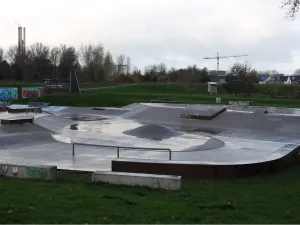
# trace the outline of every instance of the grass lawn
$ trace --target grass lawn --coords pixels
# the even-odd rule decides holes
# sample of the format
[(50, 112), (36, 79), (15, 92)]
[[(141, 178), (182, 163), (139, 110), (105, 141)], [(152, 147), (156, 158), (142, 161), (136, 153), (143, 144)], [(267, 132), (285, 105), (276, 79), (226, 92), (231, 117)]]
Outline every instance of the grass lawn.
[[(164, 98), (171, 98), (176, 101), (180, 101), (184, 103), (211, 104), (215, 104), (215, 97), (205, 95), (195, 94), (183, 94), (177, 93), (173, 94), (167, 93), (150, 93), (145, 92), (141, 93), (121, 92), (117, 92), (118, 88), (109, 88), (105, 89), (99, 89), (85, 92), (81, 95), (49, 95), (42, 97), (38, 99), (20, 99), (13, 101), (16, 103), (26, 103), (29, 101), (39, 101), (52, 103), (53, 105), (64, 106), (91, 107), (97, 107), (95, 106), (104, 107), (119, 107), (127, 105), (132, 103), (139, 102), (149, 102), (154, 99), (157, 99), (157, 97)], [(227, 105), (227, 101), (239, 101), (248, 100), (253, 101), (255, 105), (268, 106), (288, 107), (295, 108), (300, 108), (300, 100), (282, 99), (260, 98), (247, 98), (243, 97), (227, 96), (222, 96), (222, 103)]]
[[(54, 95), (48, 95), (38, 99), (20, 99), (13, 101), (16, 103), (26, 103), (29, 101), (38, 101), (49, 102), (55, 105), (63, 106), (92, 107), (98, 106), (117, 107), (125, 106), (126, 105), (137, 102), (149, 102), (157, 97), (164, 98), (171, 98), (176, 101), (180, 101), (186, 103), (211, 104), (215, 104), (215, 97), (206, 95), (207, 85), (196, 85), (193, 90), (188, 93), (182, 85), (178, 84), (139, 84), (137, 85), (119, 86), (106, 88), (106, 87), (98, 89), (84, 90), (81, 95), (58, 94)], [(264, 98), (237, 97), (233, 95), (229, 95), (220, 87), (219, 92), (223, 104), (227, 104), (227, 101), (238, 101), (249, 100), (253, 101), (255, 105), (272, 106), (285, 107), (300, 108), (300, 100)], [(299, 87), (297, 86), (280, 87), (280, 88), (285, 89), (289, 88), (290, 91)], [(268, 89), (269, 85), (263, 85), (258, 87), (263, 90), (262, 86)], [(92, 88), (92, 84), (86, 84), (88, 88)], [(265, 93), (259, 92), (257, 95), (262, 95)], [(97, 87), (96, 83), (94, 87)]]
[[(67, 172), (58, 172), (58, 179), (56, 183), (49, 182), (11, 179), (0, 177), (0, 223), (109, 223), (255, 223), (300, 223), (300, 167), (295, 167), (278, 173), (267, 176), (242, 179), (212, 181), (206, 180), (183, 180), (182, 191), (178, 192), (171, 192), (138, 188), (121, 187), (101, 184), (97, 185), (90, 184), (91, 174), (78, 174)], [(86, 91), (81, 95), (50, 95), (37, 99), (30, 99), (30, 101), (40, 101), (49, 102), (55, 105), (86, 106), (123, 106), (135, 102), (147, 102), (158, 97), (170, 98), (187, 103), (203, 103), (210, 104), (215, 103), (215, 97), (211, 97), (195, 90), (189, 95), (181, 85), (157, 85), (149, 84), (121, 87), (116, 87)], [(300, 108), (300, 100), (288, 100), (261, 98), (248, 99), (240, 97), (227, 96), (224, 92), (222, 97), (223, 101), (230, 100), (252, 100), (257, 105), (279, 106)], [(198, 206), (211, 206), (225, 204), (234, 205), (234, 210), (210, 209), (202, 209)], [(27, 98), (14, 101), (20, 103), (28, 102)], [(122, 199), (111, 199), (106, 196), (114, 196)]]
[[(94, 185), (90, 183), (91, 179), (91, 174), (76, 174), (68, 172), (58, 172), (58, 179), (56, 183), (49, 182), (0, 178), (0, 192), (1, 196), (0, 207), (0, 223), (66, 223), (129, 223), (207, 223), (295, 223), (300, 223), (300, 176), (300, 167), (295, 167), (267, 177), (256, 177), (241, 179), (215, 181), (203, 180), (183, 180), (181, 192), (171, 192), (160, 190), (152, 190), (144, 188), (134, 188), (104, 184)], [(234, 205), (234, 210), (210, 209), (202, 209), (198, 206), (215, 206), (218, 205)], [(110, 199), (111, 196), (122, 199)]]

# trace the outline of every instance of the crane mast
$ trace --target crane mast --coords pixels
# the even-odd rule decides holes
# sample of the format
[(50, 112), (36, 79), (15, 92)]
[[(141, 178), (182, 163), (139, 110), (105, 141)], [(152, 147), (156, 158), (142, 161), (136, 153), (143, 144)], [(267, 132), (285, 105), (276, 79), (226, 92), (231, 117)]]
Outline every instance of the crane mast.
[(217, 51), (217, 56), (215, 57), (206, 57), (203, 59), (217, 59), (217, 74), (219, 71), (219, 66), (220, 62), (219, 62), (221, 58), (234, 58), (247, 56), (249, 55), (239, 55), (225, 56), (219, 56), (219, 54)]

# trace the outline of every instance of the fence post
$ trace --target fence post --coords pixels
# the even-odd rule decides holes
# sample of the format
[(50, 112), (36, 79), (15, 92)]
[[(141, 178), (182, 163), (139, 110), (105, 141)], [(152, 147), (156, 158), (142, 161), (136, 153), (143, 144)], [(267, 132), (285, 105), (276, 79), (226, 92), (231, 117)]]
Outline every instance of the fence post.
[(121, 148), (117, 147), (117, 158), (119, 158), (119, 149)]
[(74, 156), (75, 152), (75, 145), (76, 144), (72, 143), (72, 153)]
[(172, 160), (172, 155), (171, 157), (172, 152), (169, 148), (169, 160)]

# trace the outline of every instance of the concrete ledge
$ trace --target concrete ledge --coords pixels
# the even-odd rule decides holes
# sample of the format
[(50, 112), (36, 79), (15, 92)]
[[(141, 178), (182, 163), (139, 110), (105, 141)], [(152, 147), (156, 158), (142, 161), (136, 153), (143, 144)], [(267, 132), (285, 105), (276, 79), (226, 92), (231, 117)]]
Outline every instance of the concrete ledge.
[(107, 172), (97, 171), (92, 174), (92, 182), (96, 182), (94, 183), (100, 182), (121, 185), (136, 186), (145, 187), (149, 187), (155, 189), (176, 190), (180, 190), (181, 188), (181, 176), (159, 175), (151, 174), (131, 173), (109, 172)]
[(10, 177), (25, 179), (29, 179), (48, 180), (55, 181), (56, 179), (57, 166), (46, 166), (32, 165), (28, 165), (10, 164), (0, 163), (0, 175)]
[(181, 117), (183, 119), (189, 119), (204, 120), (211, 120), (215, 118), (221, 114), (227, 111), (227, 110), (228, 109), (224, 108), (222, 109), (210, 116), (204, 115), (206, 116), (202, 115), (188, 115), (182, 114)]
[(34, 107), (38, 108), (43, 107), (48, 107), (52, 105), (53, 104), (48, 103), (38, 102), (28, 102), (28, 106), (30, 107)]
[(42, 113), (42, 108), (40, 107), (35, 107), (33, 108), (8, 108), (8, 113), (27, 113), (31, 112), (36, 113)]
[(4, 101), (0, 102), (0, 104), (1, 107), (9, 106), (13, 103), (8, 101), (7, 101)]
[(35, 118), (16, 118), (14, 119), (1, 119), (1, 124), (3, 125), (7, 125), (20, 124), (33, 123), (34, 119)]
[(0, 106), (0, 112), (6, 112), (8, 109), (6, 106)]
[(291, 166), (300, 164), (300, 146), (288, 145), (287, 146), (274, 153), (274, 156), (270, 158), (262, 159), (256, 162), (255, 161), (239, 164), (213, 164), (194, 161), (161, 161), (147, 160), (125, 159), (119, 158), (112, 161), (112, 171), (117, 172), (144, 173), (173, 175), (185, 178), (216, 179), (222, 179), (246, 177), (280, 171)]
[(161, 103), (176, 104), (182, 104), (182, 102), (176, 101), (161, 100), (151, 100), (151, 103)]

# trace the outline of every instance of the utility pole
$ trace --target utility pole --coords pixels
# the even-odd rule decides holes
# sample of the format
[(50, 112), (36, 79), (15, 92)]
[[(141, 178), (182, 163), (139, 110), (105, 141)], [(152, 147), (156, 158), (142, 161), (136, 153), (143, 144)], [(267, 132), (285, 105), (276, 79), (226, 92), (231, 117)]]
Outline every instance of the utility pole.
[(217, 73), (219, 73), (219, 62), (220, 58), (234, 58), (247, 56), (249, 55), (240, 55), (226, 56), (219, 56), (219, 54), (217, 51), (217, 56), (215, 57), (206, 57), (203, 59), (217, 59)]

